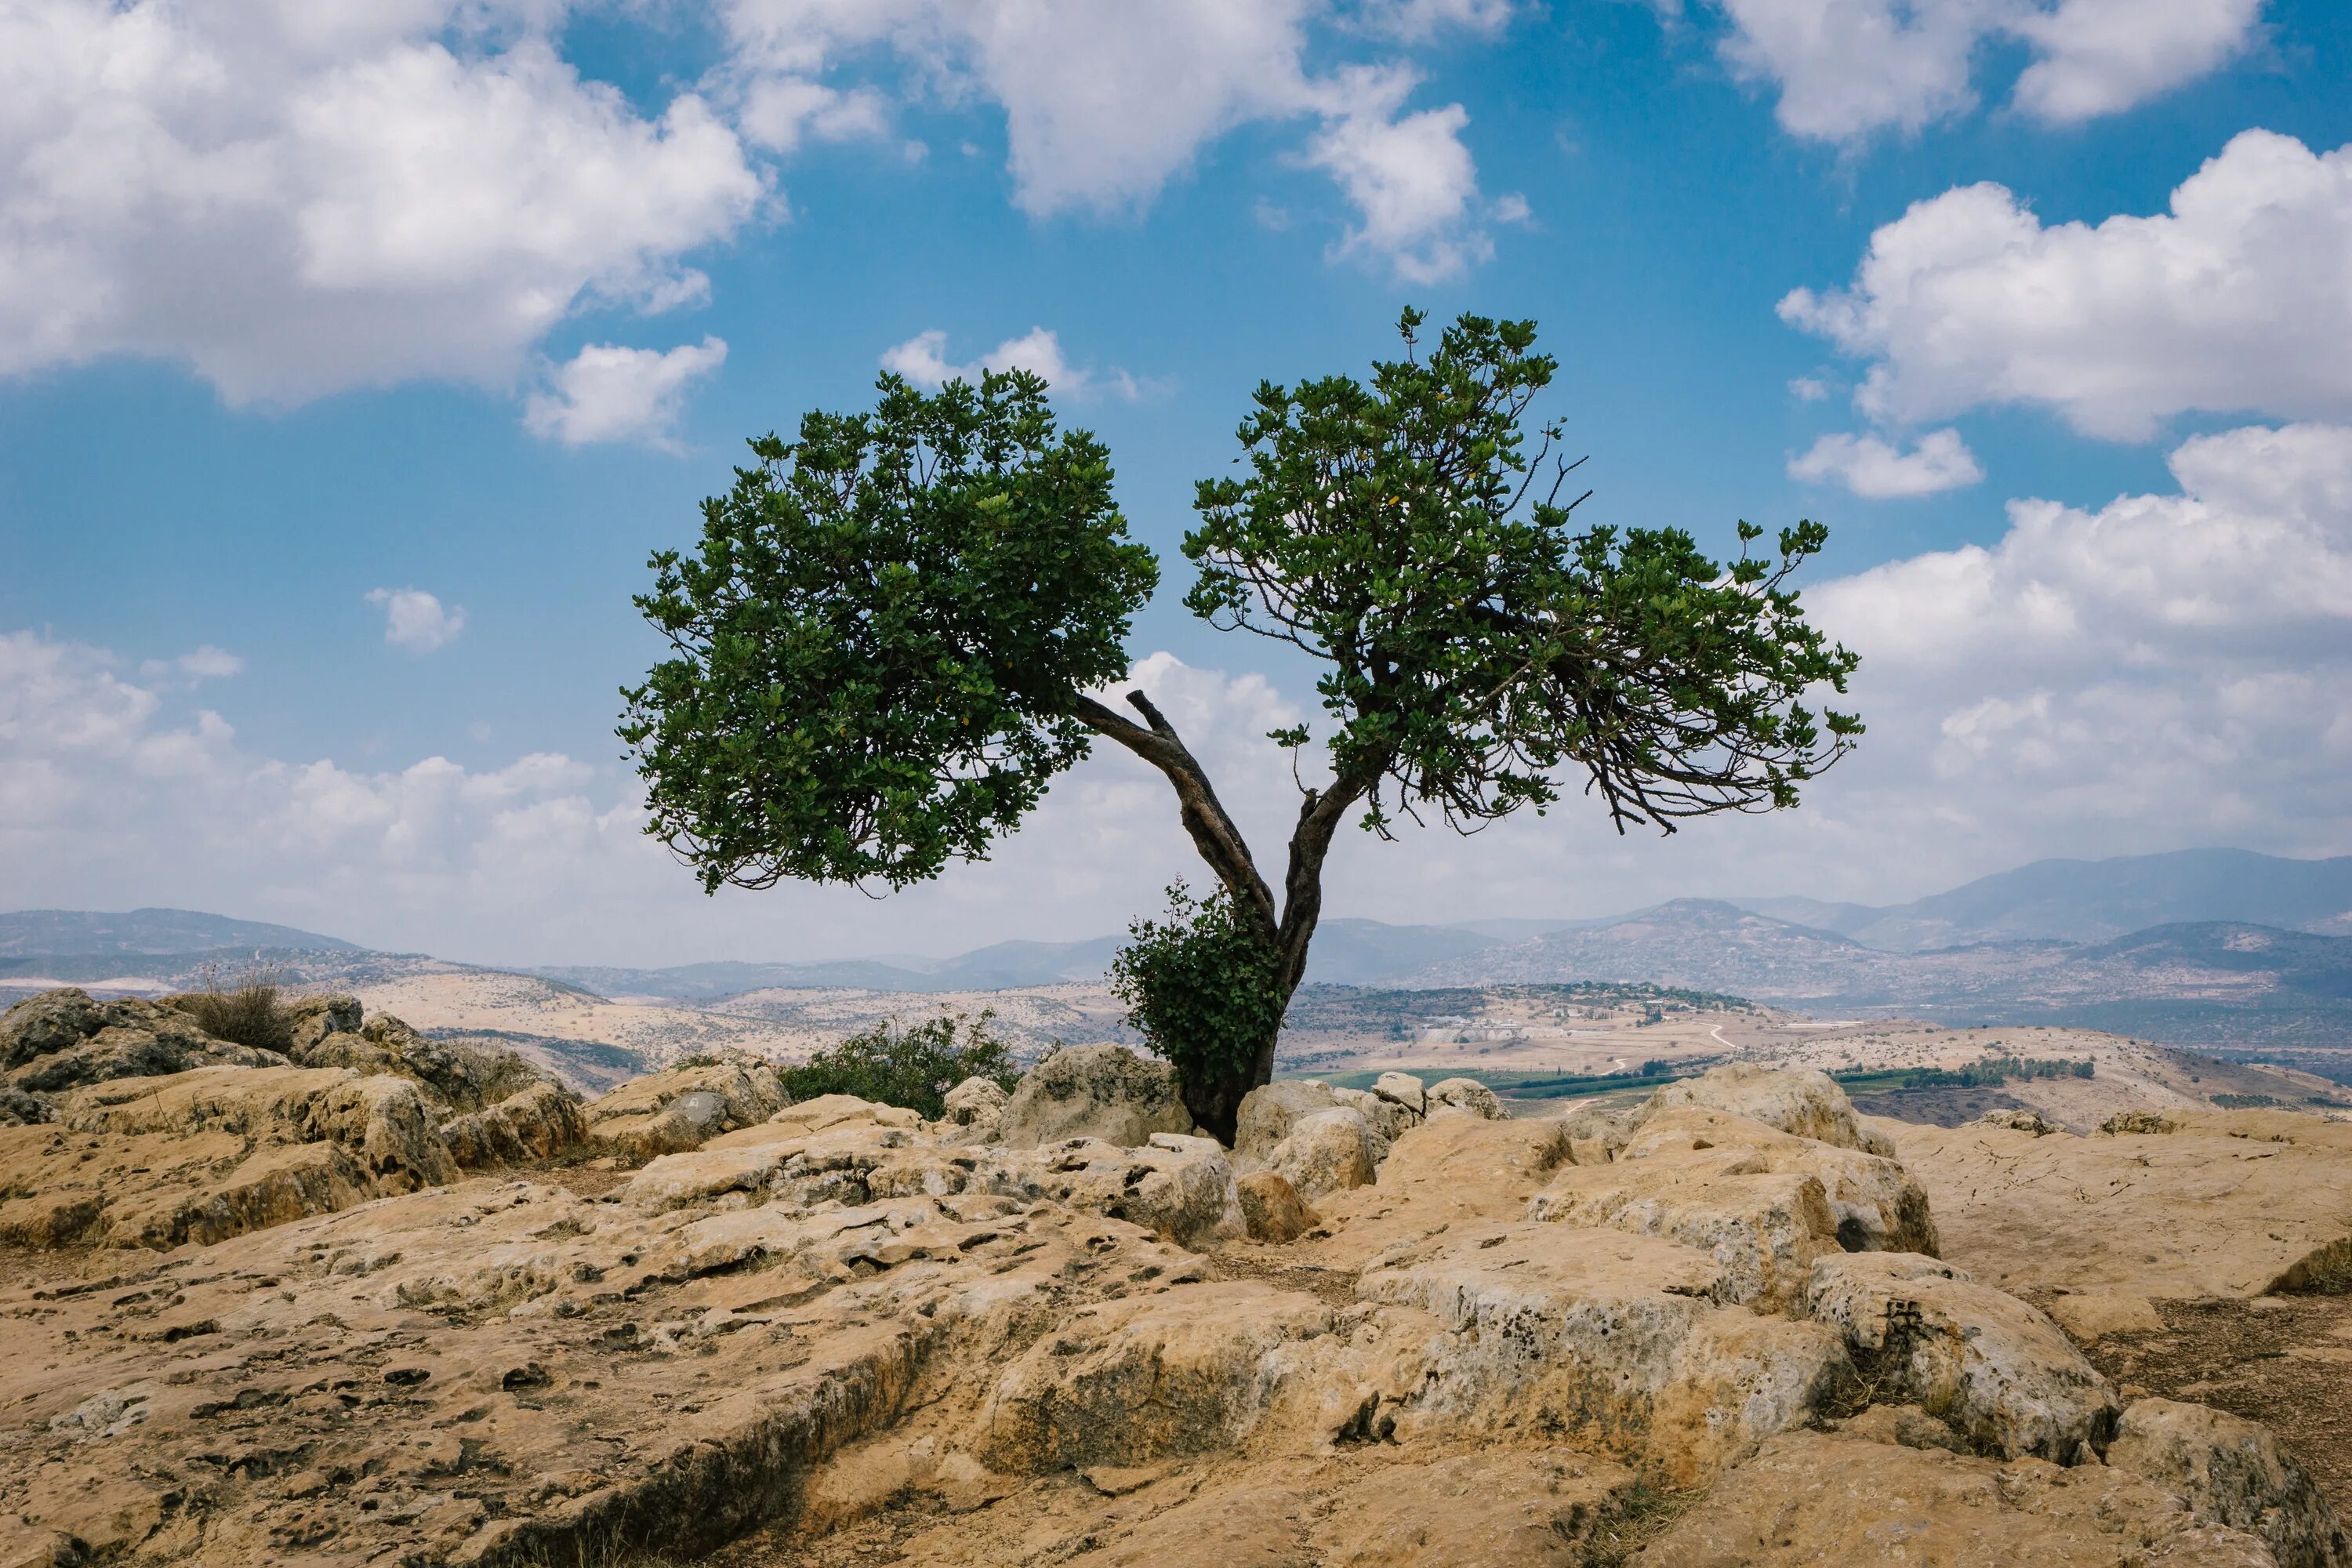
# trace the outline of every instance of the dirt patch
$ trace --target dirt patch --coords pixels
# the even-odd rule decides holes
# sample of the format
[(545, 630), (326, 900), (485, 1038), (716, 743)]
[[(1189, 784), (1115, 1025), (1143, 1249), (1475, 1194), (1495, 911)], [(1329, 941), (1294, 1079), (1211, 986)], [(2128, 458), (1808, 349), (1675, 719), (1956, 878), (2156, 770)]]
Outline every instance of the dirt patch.
[(2113, 1380), (2158, 1396), (2200, 1403), (2264, 1423), (2308, 1469), (2340, 1516), (2352, 1517), (2352, 1297), (2168, 1300), (2155, 1303), (2166, 1325), (2163, 1332), (2109, 1336), (2086, 1348), (2086, 1355)]

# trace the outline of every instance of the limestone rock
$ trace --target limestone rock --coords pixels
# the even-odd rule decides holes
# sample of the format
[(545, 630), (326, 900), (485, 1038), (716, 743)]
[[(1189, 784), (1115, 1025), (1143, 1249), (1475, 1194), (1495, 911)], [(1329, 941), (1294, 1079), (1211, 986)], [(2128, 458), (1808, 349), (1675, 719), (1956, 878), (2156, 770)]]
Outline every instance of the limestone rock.
[(1283, 1244), (1294, 1240), (1320, 1223), (1320, 1216), (1302, 1200), (1287, 1178), (1276, 1171), (1255, 1171), (1237, 1179), (1236, 1194), (1248, 1235), (1256, 1241)]
[(1814, 1316), (1839, 1328), (1856, 1354), (1876, 1369), (1877, 1385), (1886, 1398), (1910, 1398), (1961, 1433), (1977, 1451), (2002, 1458), (2031, 1456), (2066, 1465), (2093, 1459), (2113, 1433), (2119, 1406), (2114, 1391), (2049, 1319), (2022, 1301), (1979, 1284), (1951, 1266), (1916, 1254), (1868, 1253), (1825, 1258), (1814, 1265), (1808, 1300)]
[(2035, 1135), (1977, 1123), (1957, 1130), (1875, 1121), (1872, 1125), (1897, 1140), (1902, 1163), (1934, 1196), (1943, 1255), (2000, 1289), (2122, 1292), (2158, 1300), (2222, 1296), (2246, 1297), (2327, 1287), (2352, 1288), (2352, 1219), (2339, 1195), (2352, 1186), (2352, 1127), (2290, 1113), (2179, 1111), (2170, 1132), (2122, 1136)]
[(2147, 1110), (2130, 1110), (2113, 1114), (2099, 1125), (2098, 1133), (2110, 1136), (2156, 1135), (2178, 1131), (2181, 1122), (2160, 1112)]
[(2007, 1463), (1823, 1433), (1792, 1432), (1771, 1437), (1632, 1561), (1645, 1568), (1827, 1568), (1901, 1562), (1950, 1568), (2273, 1568), (2276, 1561), (2259, 1538), (2199, 1518), (2169, 1493), (2128, 1473), (2096, 1466), (2065, 1468), (2032, 1458)]
[(2283, 1568), (2342, 1568), (2352, 1562), (2352, 1542), (2301, 1464), (2281, 1449), (2267, 1427), (2206, 1406), (2147, 1398), (2126, 1408), (2105, 1458), (2112, 1468), (2131, 1472), (2183, 1499), (2201, 1516), (2263, 1539)]
[(1412, 1118), (1415, 1124), (1427, 1114), (1430, 1096), (1423, 1079), (1414, 1075), (1399, 1071), (1385, 1071), (1377, 1076), (1371, 1090), (1377, 1097), (1404, 1109)]
[(975, 1189), (1030, 1202), (1044, 1199), (1120, 1219), (1188, 1247), (1201, 1247), (1244, 1234), (1245, 1223), (1231, 1164), (1223, 1147), (1211, 1139), (1159, 1132), (1143, 1147), (1125, 1148), (1096, 1139), (1074, 1140), (1039, 1149), (990, 1151), (974, 1162), (970, 1182)]
[[(766, 1126), (812, 1133), (854, 1122), (881, 1127), (916, 1128), (922, 1121), (914, 1110), (844, 1094), (828, 1094), (785, 1106), (768, 1117)], [(727, 1134), (749, 1142), (763, 1140), (766, 1134)]]
[(2048, 1121), (2035, 1111), (2021, 1108), (2007, 1108), (1987, 1111), (1978, 1120), (1983, 1124), (2041, 1136), (2048, 1136), (2064, 1130)]
[(2117, 1292), (2063, 1292), (2051, 1300), (2050, 1316), (2074, 1339), (2086, 1344), (2110, 1334), (2160, 1331), (2165, 1326), (2153, 1303), (2145, 1296)]
[(1490, 1120), (1506, 1119), (1509, 1113), (1495, 1092), (1480, 1080), (1465, 1076), (1441, 1079), (1428, 1088), (1427, 1098), (1432, 1111), (1440, 1107), (1451, 1107)]
[(1376, 1263), (1362, 1275), (1358, 1290), (1368, 1300), (1418, 1308), (1447, 1329), (1408, 1408), (1397, 1417), (1399, 1433), (1464, 1432), (1529, 1426), (1647, 1463), (1680, 1486), (1704, 1479), (1754, 1441), (1802, 1422), (1854, 1386), (1853, 1368), (1834, 1330), (1715, 1305), (1722, 1270), (1692, 1247), (1646, 1236), (1519, 1223), (1449, 1234)]
[(982, 1462), (1002, 1473), (1026, 1474), (1087, 1465), (1140, 1465), (1163, 1458), (1232, 1447), (1244, 1438), (1265, 1413), (1274, 1352), (1288, 1342), (1322, 1334), (1329, 1328), (1329, 1310), (1311, 1296), (1243, 1281), (1183, 1285), (1158, 1296), (1106, 1302), (1071, 1314), (1009, 1367), (996, 1384), (982, 1418)]
[(1247, 1166), (1262, 1166), (1270, 1160), (1275, 1147), (1288, 1136), (1295, 1123), (1307, 1115), (1338, 1107), (1342, 1101), (1328, 1085), (1315, 1079), (1276, 1080), (1249, 1091), (1237, 1110), (1234, 1155)]
[(587, 1128), (576, 1096), (552, 1082), (539, 1082), (488, 1108), (443, 1123), (438, 1131), (458, 1166), (469, 1170), (494, 1166), (547, 1163), (569, 1154), (585, 1141)]
[(362, 1006), (358, 998), (343, 993), (298, 997), (285, 1006), (292, 1037), (288, 1056), (300, 1065), (309, 1065), (308, 1053), (330, 1034), (358, 1034), (362, 1025)]
[(1301, 1197), (1311, 1202), (1325, 1194), (1364, 1185), (1373, 1181), (1380, 1163), (1388, 1154), (1390, 1143), (1353, 1108), (1338, 1107), (1307, 1114), (1294, 1123), (1287, 1136), (1270, 1152), (1269, 1166), (1284, 1176)]
[(985, 1139), (996, 1133), (1010, 1099), (1008, 1092), (993, 1080), (977, 1076), (967, 1079), (948, 1092), (944, 1099), (945, 1121), (969, 1130), (975, 1138)]
[(1165, 1063), (1144, 1060), (1123, 1047), (1105, 1044), (1063, 1047), (1046, 1058), (1023, 1078), (1002, 1113), (997, 1141), (1007, 1148), (1030, 1148), (1078, 1136), (1126, 1146), (1145, 1144), (1155, 1132), (1192, 1134), (1194, 1124), (1181, 1100), (1173, 1069)]
[(0, 1127), (31, 1125), (47, 1121), (50, 1114), (48, 1106), (36, 1096), (9, 1085), (0, 1085)]
[(1864, 1127), (1845, 1093), (1825, 1074), (1811, 1068), (1769, 1068), (1748, 1063), (1731, 1063), (1710, 1069), (1700, 1077), (1666, 1085), (1654, 1093), (1643, 1109), (1643, 1119), (1680, 1107), (1698, 1107), (1743, 1117), (1797, 1136), (1888, 1157), (1895, 1152), (1885, 1137)]
[(583, 1107), (590, 1145), (636, 1164), (664, 1154), (698, 1147), (712, 1137), (762, 1122), (785, 1106), (787, 1099), (772, 1068), (761, 1062), (741, 1060), (676, 1068), (630, 1080)]
[(1925, 1194), (1893, 1159), (1792, 1135), (1739, 1116), (1693, 1107), (1654, 1111), (1608, 1163), (1568, 1165), (1528, 1205), (1530, 1218), (1579, 1225), (1605, 1226), (1671, 1237), (1706, 1251), (1725, 1269), (1719, 1288), (1727, 1300), (1786, 1307), (1804, 1297), (1815, 1259), (1846, 1249), (1932, 1250), (1937, 1237)]
[(212, 1038), (185, 1013), (160, 1003), (136, 998), (97, 1002), (78, 988), (66, 987), (25, 999), (0, 1017), (0, 1083), (24, 1096), (58, 1096), (80, 1086), (125, 1079), (162, 1077), (211, 1065), (283, 1066), (286, 1059), (276, 1053)]

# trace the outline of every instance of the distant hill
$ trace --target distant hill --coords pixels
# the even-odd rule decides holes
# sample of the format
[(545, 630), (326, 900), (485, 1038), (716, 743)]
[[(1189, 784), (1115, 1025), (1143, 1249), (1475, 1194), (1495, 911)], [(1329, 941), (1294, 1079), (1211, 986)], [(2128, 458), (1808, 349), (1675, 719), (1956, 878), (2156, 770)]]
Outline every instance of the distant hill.
[(2352, 856), (2315, 860), (2291, 859), (2236, 849), (2199, 849), (2098, 860), (2046, 859), (1903, 905), (1880, 907), (1788, 898), (1732, 900), (1752, 912), (1837, 932), (1875, 948), (1899, 952), (2021, 938), (2096, 942), (2158, 926), (2230, 921), (2282, 929), (2352, 936)]
[(174, 954), (245, 950), (358, 952), (356, 943), (284, 926), (189, 910), (149, 908), (118, 913), (45, 910), (0, 914), (0, 957), (51, 954), (97, 957)]

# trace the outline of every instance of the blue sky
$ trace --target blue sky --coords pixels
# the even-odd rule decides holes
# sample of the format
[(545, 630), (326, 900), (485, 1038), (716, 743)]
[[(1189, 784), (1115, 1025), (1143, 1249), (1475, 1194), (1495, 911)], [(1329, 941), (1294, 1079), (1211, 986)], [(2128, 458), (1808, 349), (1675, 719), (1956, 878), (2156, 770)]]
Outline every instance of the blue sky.
[(1573, 808), (1481, 840), (1344, 845), (1332, 909), (1395, 920), (1608, 911), (1683, 893), (1772, 891), (1895, 900), (2045, 853), (2126, 853), (2222, 841), (2297, 855), (2352, 850), (2340, 780), (2352, 741), (2352, 21), (2326, 0), (1601, 0), (1175, 1), (1148, 9), (1073, 0), (729, 0), (719, 5), (391, 0), (326, 21), (277, 0), (193, 8), (29, 0), (1, 21), (0, 311), (0, 837), (9, 906), (171, 903), (289, 921), (383, 944), (511, 961), (788, 957), (1086, 935), (1125, 923), (1187, 859), (1171, 811), (1122, 761), (1088, 764), (996, 862), (892, 902), (805, 889), (709, 902), (635, 835), (614, 694), (655, 652), (628, 604), (649, 549), (684, 542), (748, 436), (866, 398), (883, 361), (939, 374), (1004, 353), (1049, 369), (1062, 414), (1110, 443), (1129, 521), (1171, 566), (1132, 644), (1273, 836), (1287, 785), (1253, 739), (1309, 679), (1191, 622), (1177, 603), (1192, 480), (1223, 469), (1250, 388), (1386, 354), (1400, 306), (1534, 317), (1563, 366), (1549, 407), (1591, 458), (1596, 521), (1684, 524), (1719, 546), (1737, 520), (1829, 521), (1819, 613), (1864, 654), (1872, 744), (1793, 817), (1622, 843)]

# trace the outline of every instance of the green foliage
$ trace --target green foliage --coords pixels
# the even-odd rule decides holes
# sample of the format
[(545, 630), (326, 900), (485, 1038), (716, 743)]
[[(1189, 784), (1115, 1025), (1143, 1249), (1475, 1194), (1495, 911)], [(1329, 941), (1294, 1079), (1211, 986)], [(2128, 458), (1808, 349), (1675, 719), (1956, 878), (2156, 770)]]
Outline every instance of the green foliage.
[[(1550, 383), (1557, 362), (1533, 352), (1534, 323), (1462, 316), (1424, 360), (1418, 353), (1419, 311), (1402, 317), (1406, 358), (1376, 364), (1370, 386), (1342, 376), (1257, 390), (1255, 412), (1240, 426), (1248, 475), (1201, 482), (1184, 553), (1201, 568), (1186, 604), (1211, 622), (1292, 644), (1330, 665), (1318, 681), (1336, 786), (1368, 795), (1367, 827), (1387, 834), (1390, 800), (1417, 820), (1429, 809), (1461, 829), (1558, 799), (1557, 770), (1580, 767), (1620, 826), (1794, 805), (1800, 784), (1848, 749), (1863, 728), (1851, 714), (1809, 710), (1801, 697), (1816, 684), (1842, 692), (1857, 659), (1805, 622), (1790, 575), (1826, 541), (1826, 529), (1808, 521), (1780, 532), (1775, 555), (1749, 552), (1764, 531), (1742, 521), (1740, 559), (1718, 565), (1680, 529), (1572, 530), (1562, 487), (1572, 464), (1545, 463), (1559, 430), (1549, 426), (1530, 453), (1521, 424), (1532, 399)], [(1302, 727), (1274, 737), (1293, 747), (1307, 740)]]
[(635, 602), (674, 650), (627, 699), (621, 729), (649, 789), (650, 828), (696, 868), (705, 886), (767, 887), (784, 878), (905, 885), (937, 875), (950, 858), (976, 858), (1035, 805), (1051, 778), (1086, 753), (1087, 732), (1073, 713), (1076, 693), (1125, 674), (1124, 637), (1158, 578), (1151, 552), (1127, 539), (1105, 447), (1085, 431), (1057, 436), (1042, 378), (1018, 370), (926, 395), (886, 374), (872, 414), (809, 413), (792, 444), (766, 436), (728, 494), (707, 500), (698, 553), (656, 552), (656, 587)]
[(942, 1014), (929, 1021), (901, 1028), (887, 1021), (813, 1055), (805, 1064), (782, 1069), (778, 1078), (795, 1101), (837, 1093), (914, 1110), (928, 1120), (943, 1116), (945, 1094), (970, 1077), (982, 1077), (1010, 1091), (1021, 1075), (1006, 1046), (988, 1032), (993, 1011), (984, 1011), (976, 1020), (961, 1014)]
[(1181, 880), (1167, 889), (1170, 908), (1165, 921), (1138, 921), (1129, 926), (1130, 942), (1113, 958), (1111, 992), (1129, 1005), (1127, 1023), (1143, 1035), (1150, 1049), (1171, 1062), (1187, 1086), (1212, 1083), (1247, 1069), (1262, 1045), (1279, 1029), (1287, 1000), (1278, 983), (1278, 958), (1237, 909), (1230, 893), (1219, 888), (1206, 900), (1196, 900)]
[(204, 990), (170, 998), (173, 1005), (191, 1016), (205, 1035), (249, 1047), (285, 1053), (292, 1047), (291, 1021), (277, 970), (251, 969), (227, 988), (222, 987), (217, 969), (208, 965), (203, 973)]
[(2011, 1079), (2058, 1079), (2066, 1077), (2089, 1079), (2095, 1076), (2095, 1064), (2091, 1059), (2045, 1058), (2021, 1058), (2012, 1055), (1988, 1058), (1953, 1069), (1927, 1068), (1909, 1070), (1906, 1088), (1994, 1088)]

